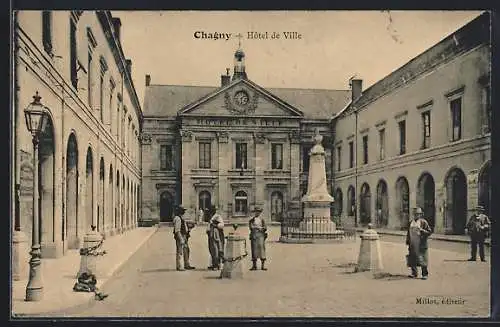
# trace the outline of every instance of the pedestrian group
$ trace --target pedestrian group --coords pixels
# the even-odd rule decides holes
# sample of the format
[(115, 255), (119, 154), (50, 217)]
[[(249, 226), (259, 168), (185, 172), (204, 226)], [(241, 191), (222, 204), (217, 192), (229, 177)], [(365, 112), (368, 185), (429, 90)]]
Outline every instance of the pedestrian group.
[[(432, 233), (432, 229), (427, 221), (424, 217), (424, 213), (422, 208), (418, 207), (413, 210), (413, 218), (410, 223), (406, 237), (406, 243), (408, 246), (408, 253), (406, 257), (407, 265), (411, 270), (410, 278), (418, 278), (418, 272), (417, 267), (421, 267), (422, 280), (426, 280), (429, 274), (428, 265), (428, 238)], [(477, 249), (479, 246), (479, 255), (482, 262), (486, 262), (484, 247), (484, 243), (489, 234), (491, 224), (489, 218), (486, 214), (484, 206), (476, 206), (476, 212), (470, 218), (466, 225), (466, 230), (471, 239), (471, 255), (468, 261), (476, 261), (477, 253)]]
[[(406, 243), (408, 250), (406, 257), (407, 266), (411, 269), (410, 278), (418, 278), (418, 267), (420, 267), (422, 279), (426, 280), (429, 275), (428, 260), (428, 238), (434, 232), (425, 217), (422, 208), (418, 207), (413, 209), (413, 217), (409, 225), (406, 237)], [(211, 260), (208, 269), (213, 270), (220, 270), (224, 260), (224, 248), (225, 244), (224, 223), (222, 216), (217, 212), (217, 208), (213, 204), (210, 208), (200, 211), (197, 217), (199, 221), (208, 218), (208, 222), (206, 231), (209, 251)], [(186, 209), (178, 205), (175, 209), (175, 216), (173, 220), (174, 228), (173, 232), (176, 245), (176, 269), (180, 271), (196, 269), (189, 262), (190, 251), (189, 246), (190, 231), (196, 226), (196, 221), (187, 221), (184, 217)], [(248, 222), (252, 264), (250, 270), (254, 271), (258, 269), (257, 263), (259, 259), (261, 264), (260, 269), (265, 271), (266, 253), (267, 226), (260, 207), (255, 207), (253, 216)], [(477, 253), (479, 247), (479, 256), (482, 262), (486, 262), (484, 247), (484, 241), (488, 237), (491, 224), (483, 206), (477, 206), (476, 211), (467, 222), (466, 229), (471, 239), (471, 255), (468, 261), (476, 261)]]
[[(224, 248), (225, 244), (224, 223), (222, 216), (217, 211), (216, 207), (213, 205), (204, 211), (201, 208), (196, 219), (201, 222), (204, 218), (209, 217), (206, 231), (208, 244), (208, 250), (210, 254), (210, 261), (209, 270), (220, 270), (221, 266), (224, 262)], [(173, 220), (174, 229), (173, 232), (176, 245), (176, 270), (181, 271), (195, 269), (195, 267), (191, 266), (189, 260), (190, 251), (188, 241), (190, 236), (190, 232), (196, 225), (197, 221), (189, 221), (184, 218), (186, 209), (180, 205), (175, 208), (174, 212), (175, 216)], [(264, 217), (262, 216), (263, 208), (255, 207), (253, 216), (248, 223), (250, 233), (249, 235), (251, 247), (252, 266), (249, 270), (257, 270), (257, 262), (260, 258), (261, 266), (261, 270), (268, 270), (265, 266), (266, 256), (266, 249), (265, 242), (267, 238), (267, 228)]]

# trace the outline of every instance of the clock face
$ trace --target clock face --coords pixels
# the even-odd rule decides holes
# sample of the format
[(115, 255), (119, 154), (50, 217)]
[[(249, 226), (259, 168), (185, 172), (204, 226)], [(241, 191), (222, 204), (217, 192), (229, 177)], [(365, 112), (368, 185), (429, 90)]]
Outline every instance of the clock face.
[(249, 98), (248, 94), (244, 91), (239, 91), (235, 93), (234, 98), (235, 101), (237, 105), (241, 106), (245, 106), (249, 102)]

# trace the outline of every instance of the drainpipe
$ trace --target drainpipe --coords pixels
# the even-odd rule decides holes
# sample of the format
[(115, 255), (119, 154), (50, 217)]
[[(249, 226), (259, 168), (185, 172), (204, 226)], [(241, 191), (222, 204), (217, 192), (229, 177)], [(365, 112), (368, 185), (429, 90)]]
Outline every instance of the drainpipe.
[[(62, 169), (61, 176), (62, 176), (61, 183), (61, 187), (62, 193), (61, 197), (62, 205), (62, 212), (61, 216), (62, 220), (62, 224), (61, 228), (62, 228), (61, 240), (63, 243), (63, 248), (62, 250), (64, 255), (64, 243), (66, 240), (66, 222), (65, 218), (66, 218), (65, 202), (66, 198), (65, 193), (66, 195), (66, 170), (67, 168), (65, 162), (66, 156), (65, 139), (64, 135), (65, 133), (64, 114), (65, 102), (64, 98), (65, 96), (64, 81), (61, 81), (61, 120), (63, 137), (61, 137), (62, 164), (61, 165)], [(56, 239), (54, 234), (54, 240)]]
[(12, 120), (14, 123), (11, 127), (11, 134), (12, 144), (13, 158), (14, 164), (11, 166), (14, 167), (14, 211), (15, 215), (14, 220), (14, 231), (21, 231), (20, 220), (20, 171), (18, 153), (18, 126), (19, 104), (18, 102), (20, 89), (18, 83), (18, 70), (19, 72), (18, 55), (19, 49), (17, 37), (18, 12), (14, 11), (12, 35), (13, 43), (13, 53), (12, 57), (14, 61), (13, 92), (13, 104), (14, 106), (13, 111), (14, 119)]
[(355, 117), (355, 148), (354, 152), (355, 160), (355, 200), (354, 202), (355, 206), (354, 215), (355, 223), (355, 227), (358, 227), (358, 218), (357, 220), (358, 204), (359, 201), (358, 196), (358, 112), (356, 108), (354, 109)]

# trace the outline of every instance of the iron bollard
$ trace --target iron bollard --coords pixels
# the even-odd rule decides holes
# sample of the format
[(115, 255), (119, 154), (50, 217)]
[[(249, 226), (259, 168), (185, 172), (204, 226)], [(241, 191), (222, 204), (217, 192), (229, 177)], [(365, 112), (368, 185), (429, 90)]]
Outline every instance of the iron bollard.
[(237, 226), (233, 225), (234, 231), (229, 234), (226, 238), (226, 247), (224, 256), (223, 261), (223, 268), (221, 272), (220, 278), (243, 278), (243, 273), (244, 269), (242, 259), (248, 255), (246, 245), (246, 239), (238, 233), (236, 232)]
[(91, 231), (85, 235), (83, 241), (83, 245), (80, 251), (81, 260), (80, 264), (80, 268), (77, 274), (76, 278), (79, 278), (81, 274), (85, 273), (89, 274), (98, 275), (97, 266), (97, 258), (107, 253), (102, 248), (104, 237), (95, 230), (95, 226), (91, 226)]

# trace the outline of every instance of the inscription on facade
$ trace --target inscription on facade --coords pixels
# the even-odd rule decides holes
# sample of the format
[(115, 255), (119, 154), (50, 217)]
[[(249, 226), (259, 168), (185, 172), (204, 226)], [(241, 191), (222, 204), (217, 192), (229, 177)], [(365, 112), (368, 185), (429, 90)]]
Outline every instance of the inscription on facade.
[(248, 118), (222, 119), (216, 118), (206, 118), (202, 119), (197, 119), (196, 123), (200, 125), (215, 126), (263, 126), (278, 127), (282, 125), (282, 122), (279, 120), (266, 119)]

